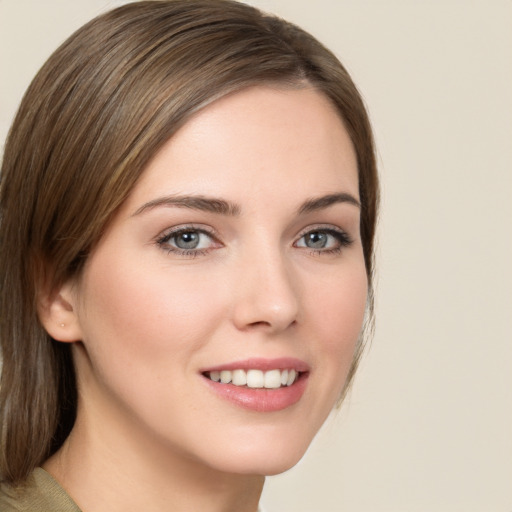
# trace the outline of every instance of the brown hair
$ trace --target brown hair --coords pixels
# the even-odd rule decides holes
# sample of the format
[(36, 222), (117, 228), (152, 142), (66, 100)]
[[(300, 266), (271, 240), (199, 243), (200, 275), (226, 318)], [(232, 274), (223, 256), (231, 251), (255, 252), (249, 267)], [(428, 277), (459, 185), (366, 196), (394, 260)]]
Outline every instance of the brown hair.
[[(86, 259), (115, 212), (129, 194), (152, 156), (199, 108), (230, 92), (261, 83), (276, 83), (296, 87), (309, 83), (325, 94), (336, 105), (350, 135), (358, 158), (360, 199), (362, 204), (361, 234), (372, 302), (373, 243), (377, 209), (378, 187), (372, 133), (363, 102), (350, 77), (334, 55), (307, 33), (291, 24), (245, 5), (227, 0), (166, 0), (131, 3), (94, 19), (71, 36), (46, 62), (26, 92), (6, 142), (0, 185), (0, 340), (3, 359), (0, 393), (0, 477), (7, 482), (18, 483), (60, 447), (71, 430), (76, 414), (77, 391), (69, 345), (53, 341), (41, 326), (37, 314), (38, 293), (52, 289), (80, 273)], [(361, 351), (360, 345), (351, 372), (352, 377)]]

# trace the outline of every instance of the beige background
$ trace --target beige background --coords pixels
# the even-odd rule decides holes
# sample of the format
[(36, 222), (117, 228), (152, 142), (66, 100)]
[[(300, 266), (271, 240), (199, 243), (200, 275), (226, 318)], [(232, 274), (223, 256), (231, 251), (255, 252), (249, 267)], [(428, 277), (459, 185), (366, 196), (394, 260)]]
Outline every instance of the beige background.
[[(512, 512), (512, 200), (512, 2), (508, 0), (310, 0), (252, 0), (255, 4), (303, 25), (335, 51), (353, 75), (367, 101), (376, 130), (383, 185), (383, 201), (380, 228), (377, 333), (345, 408), (325, 427), (302, 462), (287, 474), (269, 479), (263, 501), (268, 512), (494, 512)], [(0, 141), (4, 139), (16, 107), (29, 81), (50, 52), (80, 24), (111, 6), (123, 3), (104, 0), (0, 0)]]

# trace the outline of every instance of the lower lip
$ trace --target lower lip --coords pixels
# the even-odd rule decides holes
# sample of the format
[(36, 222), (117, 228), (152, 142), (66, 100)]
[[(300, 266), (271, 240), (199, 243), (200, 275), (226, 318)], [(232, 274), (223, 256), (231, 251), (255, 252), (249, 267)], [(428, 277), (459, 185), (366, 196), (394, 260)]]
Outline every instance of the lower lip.
[(291, 386), (285, 386), (275, 389), (242, 387), (231, 384), (223, 384), (219, 382), (214, 382), (207, 377), (203, 377), (207, 385), (217, 394), (223, 398), (242, 408), (258, 412), (274, 412), (286, 409), (299, 401), (304, 393), (306, 387), (309, 373), (301, 373), (299, 379), (294, 382)]

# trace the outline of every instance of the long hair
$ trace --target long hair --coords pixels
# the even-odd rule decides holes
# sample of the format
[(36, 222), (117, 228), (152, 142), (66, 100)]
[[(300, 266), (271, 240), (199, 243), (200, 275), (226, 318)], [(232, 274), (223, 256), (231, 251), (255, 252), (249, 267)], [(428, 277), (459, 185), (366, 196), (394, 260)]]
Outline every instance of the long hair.
[[(31, 471), (62, 446), (72, 427), (76, 416), (77, 392), (70, 346), (51, 339), (38, 320), (37, 306), (42, 290), (51, 291), (69, 279), (79, 275), (87, 258), (119, 206), (127, 198), (152, 156), (198, 109), (227, 94), (257, 84), (278, 84), (293, 87), (312, 86), (327, 96), (336, 107), (351, 138), (358, 160), (362, 242), (369, 285), (369, 310), (372, 304), (373, 245), (378, 199), (378, 186), (372, 134), (364, 104), (351, 78), (335, 56), (310, 35), (286, 21), (264, 14), (252, 7), (228, 0), (166, 0), (130, 3), (94, 19), (71, 36), (46, 62), (27, 90), (9, 134), (5, 147), (0, 180), (0, 338), (3, 366), (0, 384), (0, 479), (14, 484), (22, 482)], [(362, 350), (360, 343), (351, 369), (350, 380)]]

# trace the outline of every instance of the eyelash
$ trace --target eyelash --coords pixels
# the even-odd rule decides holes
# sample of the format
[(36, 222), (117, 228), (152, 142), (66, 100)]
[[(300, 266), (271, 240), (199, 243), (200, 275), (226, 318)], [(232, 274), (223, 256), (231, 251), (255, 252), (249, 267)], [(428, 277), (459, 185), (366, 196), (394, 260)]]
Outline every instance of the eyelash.
[[(200, 235), (205, 235), (221, 246), (221, 244), (213, 231), (191, 225), (187, 225), (172, 229), (166, 232), (156, 240), (158, 246), (169, 254), (174, 254), (181, 257), (193, 258), (207, 255), (212, 249), (211, 247), (204, 249), (181, 249), (177, 247), (169, 245), (169, 242), (181, 235), (189, 233), (196, 233)], [(342, 249), (350, 246), (353, 242), (352, 238), (343, 230), (330, 227), (310, 227), (305, 231), (301, 233), (298, 239), (293, 245), (300, 248), (297, 244), (301, 240), (307, 235), (316, 234), (322, 234), (331, 236), (337, 241), (337, 247), (329, 249), (319, 249), (309, 248), (310, 255), (332, 255), (341, 253)]]
[[(342, 249), (349, 247), (353, 243), (353, 239), (343, 230), (331, 227), (316, 226), (314, 227), (308, 227), (306, 231), (302, 232), (298, 240), (302, 240), (307, 234), (323, 234), (331, 236), (336, 240), (337, 246), (330, 249), (318, 249), (310, 248), (310, 255), (333, 255), (341, 253)], [(295, 242), (295, 246), (299, 242)]]
[(168, 231), (156, 240), (156, 244), (169, 254), (174, 254), (178, 256), (193, 258), (206, 255), (212, 248), (202, 249), (182, 249), (169, 245), (169, 242), (181, 235), (189, 233), (196, 233), (200, 235), (205, 235), (219, 244), (218, 240), (213, 231), (191, 225), (187, 225), (172, 229)]

